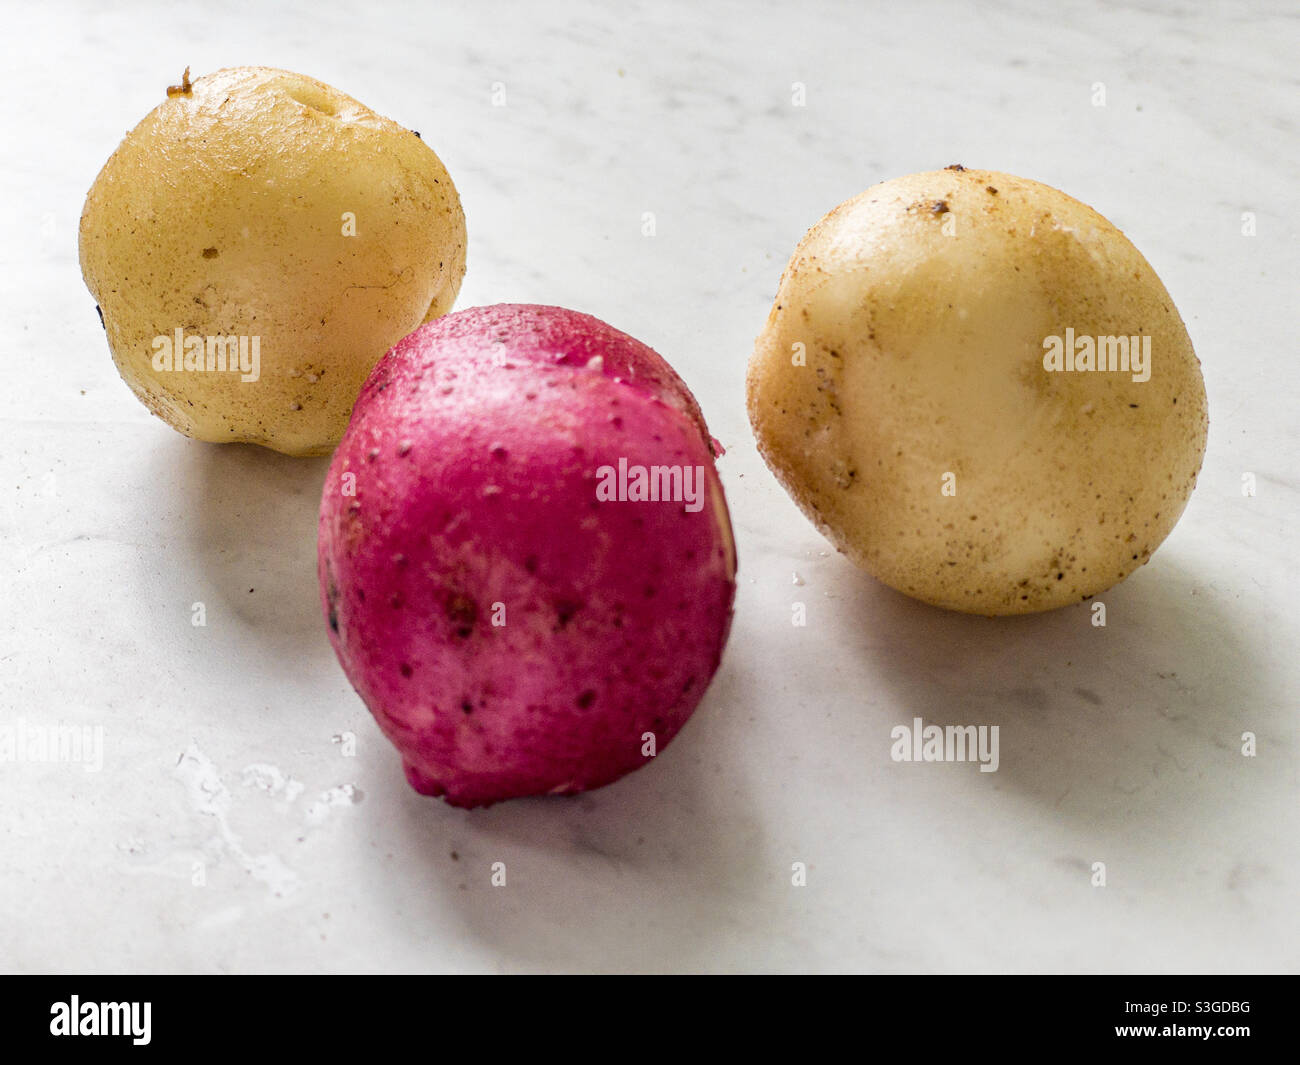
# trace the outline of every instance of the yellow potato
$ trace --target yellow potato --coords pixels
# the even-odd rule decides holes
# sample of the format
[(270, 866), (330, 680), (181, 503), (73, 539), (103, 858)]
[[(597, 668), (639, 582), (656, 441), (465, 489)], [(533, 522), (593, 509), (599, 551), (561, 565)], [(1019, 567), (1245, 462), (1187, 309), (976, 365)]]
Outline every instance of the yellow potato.
[(1095, 596), (1147, 561), (1181, 516), (1201, 465), (1209, 422), (1200, 365), (1175, 306), (1152, 268), (1119, 230), (1093, 210), (1052, 187), (1006, 174), (953, 167), (883, 182), (835, 209), (806, 234), (783, 275), (773, 309), (753, 352), (748, 375), (748, 411), (762, 454), (795, 501), (841, 551), (886, 584), (925, 602), (956, 610), (992, 615), (1036, 612)]
[(167, 98), (127, 135), (93, 183), (81, 218), (80, 252), (83, 275), (101, 313), (115, 362), (124, 379), (149, 409), (185, 435), (212, 442), (253, 442), (293, 455), (327, 454), (340, 439), (363, 381), (385, 350), (415, 327), (450, 310), (465, 270), (466, 232), (458, 194), (441, 161), (417, 135), (315, 79), (268, 67), (225, 69), (169, 89)]

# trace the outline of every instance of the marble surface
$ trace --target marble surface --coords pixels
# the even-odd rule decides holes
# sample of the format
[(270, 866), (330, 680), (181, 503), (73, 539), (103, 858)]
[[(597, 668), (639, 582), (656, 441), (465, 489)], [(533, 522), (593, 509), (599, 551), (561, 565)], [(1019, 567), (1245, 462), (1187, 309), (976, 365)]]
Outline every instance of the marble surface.
[[(0, 969), (26, 971), (1295, 971), (1300, 953), (1297, 822), (1296, 305), (1296, 14), (1289, 4), (673, 4), (421, 5), (32, 4), (6, 11), (1, 181), (0, 587), (0, 722), (102, 728), (103, 765), (0, 763)], [(736, 527), (741, 567), (734, 627), (722, 668), (690, 726), (649, 768), (593, 794), (461, 812), (417, 795), (331, 655), (315, 599), (314, 522), (325, 463), (189, 442), (147, 414), (117, 376), (77, 264), (76, 228), (86, 189), (118, 140), (181, 75), (258, 62), (312, 73), (423, 133), (456, 178), (469, 221), (469, 271), (458, 307), (502, 301), (554, 302), (594, 313), (654, 345), (682, 371), (728, 451), (721, 467)], [(996, 622), (942, 612), (907, 600), (852, 569), (802, 518), (758, 458), (743, 410), (743, 369), (786, 259), (804, 230), (832, 206), (879, 180), (957, 162), (1020, 173), (1060, 187), (1104, 212), (1142, 248), (1179, 304), (1205, 368), (1212, 422), (1204, 472), (1182, 522), (1146, 568), (1106, 595), (1108, 627), (1092, 628), (1086, 607)], [(1000, 769), (893, 763), (889, 730), (914, 719), (1000, 725)], [(807, 603), (808, 626), (791, 627), (794, 601)], [(490, 885), (491, 863), (506, 863), (506, 886)], [(807, 886), (792, 886), (792, 863), (807, 863)], [(206, 604), (207, 627), (191, 625), (192, 603)], [(1257, 756), (1241, 755), (1244, 731), (1257, 735)]]

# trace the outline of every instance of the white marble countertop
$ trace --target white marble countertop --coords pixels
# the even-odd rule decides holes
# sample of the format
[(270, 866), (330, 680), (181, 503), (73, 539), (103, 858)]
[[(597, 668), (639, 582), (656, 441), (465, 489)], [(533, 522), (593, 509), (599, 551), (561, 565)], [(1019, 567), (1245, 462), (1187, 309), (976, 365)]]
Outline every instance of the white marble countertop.
[[(1297, 18), (1285, 3), (896, 5), (648, 3), (614, 13), (591, 4), (452, 4), (424, 10), (376, 0), (358, 5), (30, 5), (7, 12), (0, 246), (4, 382), (0, 389), (0, 552), (6, 622), (0, 630), (0, 724), (58, 722), (103, 728), (103, 765), (0, 763), (0, 970), (239, 971), (1294, 971), (1300, 958), (1298, 775), (1296, 304)], [(77, 223), (86, 189), (114, 146), (181, 75), (248, 62), (315, 75), (424, 134), (460, 187), (470, 230), (469, 270), (458, 307), (505, 301), (557, 303), (593, 313), (658, 348), (690, 383), (728, 453), (721, 463), (741, 555), (735, 622), (723, 666), (690, 726), (650, 767), (594, 794), (462, 812), (417, 795), (332, 656), (317, 606), (313, 535), (324, 462), (193, 443), (151, 417), (118, 378), (77, 264)], [(1204, 364), (1212, 424), (1201, 482), (1179, 526), (1147, 567), (1106, 595), (1108, 627), (1092, 628), (1087, 607), (993, 622), (914, 604), (852, 569), (799, 514), (757, 456), (743, 407), (743, 368), (787, 257), (806, 228), (834, 205), (881, 179), (956, 162), (1037, 177), (1095, 206), (1129, 234), (1174, 294)], [(1001, 768), (891, 762), (889, 730), (914, 718), (1000, 725)], [(808, 604), (807, 628), (789, 624), (794, 600)], [(506, 887), (488, 883), (495, 861), (507, 863)], [(206, 603), (207, 627), (191, 626), (192, 603)], [(807, 863), (807, 886), (792, 886), (792, 862)], [(1244, 731), (1257, 734), (1257, 756), (1241, 755)], [(1093, 862), (1105, 862), (1107, 886), (1091, 886)]]

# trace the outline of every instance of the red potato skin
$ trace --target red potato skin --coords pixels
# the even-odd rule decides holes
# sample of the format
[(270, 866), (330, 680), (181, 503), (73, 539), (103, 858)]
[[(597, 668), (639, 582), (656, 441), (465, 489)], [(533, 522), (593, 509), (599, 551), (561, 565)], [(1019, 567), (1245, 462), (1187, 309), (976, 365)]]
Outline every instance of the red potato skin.
[[(660, 752), (691, 716), (719, 663), (731, 619), (736, 561), (728, 516), (703, 417), (685, 385), (655, 351), (590, 316), (557, 308), (509, 305), (460, 311), (423, 326), (396, 345), (371, 373), (330, 467), (321, 504), (317, 567), (330, 640), (350, 681), (400, 752), (412, 787), (458, 806), (477, 806), (526, 795), (575, 793), (604, 785), (645, 764), (646, 732)], [(703, 468), (706, 488), (704, 508), (689, 512), (681, 502), (597, 500), (598, 468), (630, 464)]]

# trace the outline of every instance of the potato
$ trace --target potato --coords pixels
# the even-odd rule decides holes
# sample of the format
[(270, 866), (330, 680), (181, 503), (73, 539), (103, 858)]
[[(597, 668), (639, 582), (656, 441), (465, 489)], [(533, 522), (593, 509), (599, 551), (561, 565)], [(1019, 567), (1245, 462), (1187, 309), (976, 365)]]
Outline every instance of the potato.
[(319, 580), (331, 641), (346, 674), (400, 754), (411, 786), (460, 806), (477, 806), (519, 796), (578, 792), (612, 782), (660, 752), (690, 717), (718, 665), (730, 622), (736, 562), (729, 517), (703, 418), (686, 386), (656, 352), (593, 317), (558, 308), (505, 305), (461, 311), (420, 328), (393, 349), (367, 381), (326, 479), (319, 518)]
[(1152, 268), (1119, 230), (1091, 209), (1052, 187), (1011, 175), (956, 167), (885, 181), (834, 209), (805, 235), (782, 277), (775, 303), (752, 354), (747, 383), (749, 413), (762, 455), (791, 496), (839, 550), (889, 586), (930, 604), (989, 616), (1047, 610), (1094, 596), (1143, 564), (1174, 527), (1195, 484), (1207, 438), (1207, 406), (1199, 362), (1178, 312)]
[(80, 222), (80, 255), (84, 278), (97, 303), (119, 373), (148, 408), (180, 432), (203, 441), (257, 443), (292, 455), (328, 454), (341, 436), (360, 387), (380, 356), (407, 332), (451, 309), (464, 272), (466, 237), (459, 197), (441, 161), (418, 136), (318, 80), (271, 68), (241, 66), (182, 83), (124, 138), (91, 187)]

